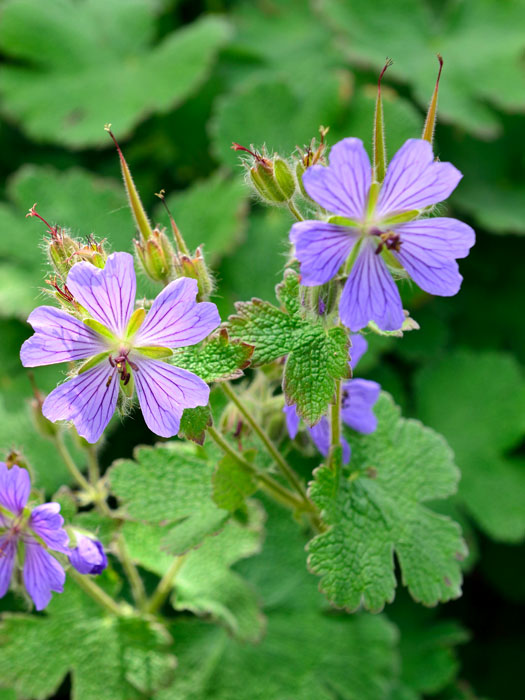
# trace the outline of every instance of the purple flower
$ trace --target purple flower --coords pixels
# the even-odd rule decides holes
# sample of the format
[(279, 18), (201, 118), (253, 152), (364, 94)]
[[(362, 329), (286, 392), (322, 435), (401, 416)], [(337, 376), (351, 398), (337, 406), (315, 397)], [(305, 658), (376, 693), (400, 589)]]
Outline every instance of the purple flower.
[(458, 292), (462, 280), (456, 259), (466, 257), (475, 240), (474, 231), (467, 225), (455, 219), (442, 217), (418, 219), (428, 208), (446, 199), (456, 187), (462, 175), (451, 163), (435, 161), (431, 145), (425, 140), (409, 139), (394, 156), (381, 185), (374, 182), (369, 158), (360, 138), (345, 138), (331, 149), (329, 166), (313, 165), (303, 174), (303, 184), (310, 197), (326, 210), (347, 220), (337, 224), (314, 220), (303, 221), (293, 225), (290, 236), (301, 264), (302, 285), (313, 286), (324, 284), (334, 277), (347, 259), (353, 261), (340, 301), (339, 312), (342, 322), (353, 331), (360, 330), (373, 320), (382, 330), (397, 330), (403, 325), (404, 317), (400, 296), (389, 269), (399, 273), (401, 267), (424, 290), (434, 295), (451, 296)]
[(197, 344), (219, 325), (220, 318), (215, 304), (207, 302), (196, 303), (197, 283), (194, 279), (180, 278), (167, 285), (157, 296), (147, 314), (141, 309), (134, 312), (136, 281), (132, 255), (121, 252), (110, 255), (103, 270), (85, 262), (79, 262), (72, 267), (67, 278), (67, 286), (79, 307), (82, 320), (54, 307), (42, 306), (32, 312), (28, 320), (36, 332), (23, 345), (21, 351), (22, 364), (27, 367), (89, 359), (77, 375), (52, 391), (44, 401), (42, 412), (50, 421), (71, 420), (81, 436), (92, 444), (99, 439), (115, 410), (120, 386), (127, 397), (132, 396), (135, 385), (146, 424), (157, 435), (168, 438), (178, 433), (182, 410), (208, 404), (209, 388), (203, 380), (191, 372), (160, 360), (171, 355), (171, 349)]
[[(379, 384), (370, 380), (352, 378), (342, 384), (342, 394), (341, 417), (343, 422), (351, 428), (364, 434), (374, 432), (377, 427), (377, 419), (373, 411), (373, 407), (379, 396), (381, 388)], [(319, 422), (308, 430), (313, 441), (320, 453), (324, 456), (328, 456), (330, 445), (330, 425), (327, 417), (323, 416)], [(349, 363), (353, 370), (367, 348), (367, 341), (360, 334), (351, 336), (352, 344), (350, 351), (351, 355)], [(288, 432), (291, 438), (295, 438), (299, 428), (300, 419), (297, 413), (295, 404), (283, 407)], [(343, 452), (343, 463), (350, 461), (351, 449), (345, 438), (341, 436), (341, 444)]]
[(107, 558), (102, 545), (100, 541), (94, 540), (89, 537), (79, 534), (76, 539), (77, 543), (76, 547), (69, 552), (70, 562), (74, 568), (82, 574), (99, 575), (107, 566)]
[(48, 549), (68, 554), (68, 536), (63, 527), (63, 518), (59, 515), (60, 507), (59, 503), (47, 503), (36, 507), (31, 510), (27, 507), (31, 486), (28, 472), (15, 465), (10, 470), (5, 463), (0, 462), (0, 598), (5, 595), (9, 587), (18, 552), (23, 556), (23, 578), (24, 584), (38, 611), (44, 609), (50, 601), (52, 591), (62, 593), (65, 580), (64, 570), (57, 560), (49, 553)]

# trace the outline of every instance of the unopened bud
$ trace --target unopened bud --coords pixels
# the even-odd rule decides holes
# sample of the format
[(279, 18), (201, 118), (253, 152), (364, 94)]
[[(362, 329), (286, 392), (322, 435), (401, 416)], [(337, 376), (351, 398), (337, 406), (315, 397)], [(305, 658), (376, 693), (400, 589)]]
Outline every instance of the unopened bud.
[(198, 247), (192, 257), (184, 254), (178, 254), (175, 258), (175, 268), (178, 277), (189, 277), (198, 281), (198, 293), (197, 300), (202, 301), (208, 299), (213, 290), (213, 280), (204, 260), (201, 247)]
[(28, 373), (28, 375), (33, 392), (33, 397), (30, 404), (34, 424), (40, 434), (44, 437), (48, 438), (53, 437), (57, 434), (59, 429), (57, 425), (49, 421), (42, 413), (42, 408), (45, 397), (39, 390), (32, 372)]
[(248, 153), (254, 158), (253, 162), (249, 167), (249, 174), (252, 184), (260, 196), (265, 200), (273, 204), (284, 204), (291, 200), (295, 192), (296, 186), (294, 176), (292, 171), (286, 162), (277, 155), (272, 159), (233, 142), (232, 148), (237, 151), (243, 151)]
[(295, 168), (295, 173), (298, 185), (301, 193), (304, 198), (312, 201), (305, 189), (303, 183), (303, 176), (306, 169), (312, 165), (321, 164), (325, 163), (324, 155), (326, 148), (326, 136), (329, 131), (329, 127), (325, 127), (321, 125), (319, 128), (320, 138), (318, 142), (316, 138), (311, 139), (310, 144), (302, 149), (298, 148), (298, 157)]
[(134, 241), (136, 251), (145, 272), (152, 280), (166, 284), (173, 279), (174, 263), (174, 259), (175, 253), (171, 245), (164, 232), (156, 228), (154, 229), (150, 238), (146, 240)]

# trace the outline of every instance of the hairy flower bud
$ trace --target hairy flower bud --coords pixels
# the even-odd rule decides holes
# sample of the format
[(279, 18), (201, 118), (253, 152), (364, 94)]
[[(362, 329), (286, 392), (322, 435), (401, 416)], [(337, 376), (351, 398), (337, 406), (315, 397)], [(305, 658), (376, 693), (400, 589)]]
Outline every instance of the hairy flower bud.
[(290, 201), (295, 193), (296, 189), (296, 185), (294, 175), (288, 163), (276, 154), (272, 159), (244, 147), (236, 143), (233, 143), (232, 150), (248, 152), (254, 159), (252, 163), (246, 163), (252, 185), (261, 197), (266, 201), (272, 204), (284, 204)]
[(146, 240), (143, 239), (134, 241), (135, 248), (139, 259), (147, 276), (156, 281), (166, 284), (173, 279), (174, 263), (174, 259), (175, 253), (170, 243), (163, 230), (156, 228), (152, 231), (151, 237)]
[(197, 280), (198, 284), (198, 301), (202, 301), (208, 299), (213, 290), (213, 279), (206, 265), (202, 252), (202, 248), (198, 247), (193, 256), (182, 254), (175, 255), (175, 267), (177, 276), (184, 277), (189, 277)]

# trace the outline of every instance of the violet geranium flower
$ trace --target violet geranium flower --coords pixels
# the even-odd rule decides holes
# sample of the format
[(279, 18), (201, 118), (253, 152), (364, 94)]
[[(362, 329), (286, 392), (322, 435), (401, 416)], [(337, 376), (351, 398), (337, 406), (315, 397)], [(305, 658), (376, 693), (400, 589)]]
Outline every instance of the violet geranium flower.
[(171, 349), (197, 344), (221, 323), (215, 304), (208, 302), (196, 303), (197, 283), (195, 279), (181, 278), (170, 283), (160, 292), (147, 313), (142, 308), (134, 311), (136, 280), (132, 255), (120, 251), (109, 256), (103, 270), (85, 262), (79, 262), (72, 267), (67, 277), (67, 287), (77, 305), (82, 320), (60, 309), (44, 306), (35, 309), (28, 318), (36, 333), (21, 346), (22, 365), (29, 367), (88, 359), (75, 376), (53, 390), (43, 402), (42, 412), (50, 421), (71, 420), (81, 436), (92, 444), (99, 439), (115, 410), (120, 386), (129, 398), (135, 386), (146, 425), (157, 435), (168, 438), (178, 433), (182, 410), (208, 404), (209, 388), (203, 380), (191, 372), (162, 361), (172, 354)]
[(101, 542), (81, 534), (77, 534), (76, 539), (76, 547), (69, 551), (70, 564), (80, 573), (83, 574), (100, 575), (107, 566), (108, 562), (103, 546)]
[[(377, 427), (377, 419), (373, 411), (373, 407), (379, 396), (381, 389), (379, 383), (369, 380), (352, 378), (342, 384), (342, 398), (341, 415), (342, 421), (352, 429), (365, 434), (374, 432)], [(328, 456), (330, 445), (330, 425), (327, 417), (323, 416), (319, 422), (308, 430), (313, 441), (320, 453), (324, 456)], [(368, 346), (367, 342), (363, 336), (356, 334), (351, 337), (352, 343), (350, 365), (353, 370), (361, 357), (365, 353)], [(283, 410), (289, 435), (293, 440), (298, 432), (300, 420), (295, 405), (285, 406)], [(341, 445), (343, 452), (343, 464), (349, 463), (351, 454), (351, 449), (346, 439), (341, 436)]]
[(62, 593), (66, 575), (59, 562), (49, 553), (49, 549), (68, 555), (68, 536), (63, 527), (63, 517), (59, 514), (60, 503), (46, 503), (31, 509), (27, 507), (31, 486), (28, 471), (15, 465), (9, 469), (5, 463), (0, 462), (0, 598), (6, 594), (18, 556), (23, 557), (22, 573), (24, 584), (38, 611), (44, 609), (50, 601), (52, 591)]
[(458, 292), (462, 279), (455, 259), (466, 257), (476, 238), (471, 227), (455, 219), (443, 217), (419, 219), (430, 207), (446, 199), (456, 187), (462, 175), (452, 164), (435, 161), (430, 143), (417, 139), (409, 139), (395, 155), (389, 165), (382, 185), (374, 182), (369, 158), (360, 138), (345, 138), (331, 148), (328, 167), (313, 165), (303, 174), (303, 184), (310, 197), (329, 212), (345, 219), (341, 224), (310, 220), (294, 223), (290, 236), (301, 266), (302, 284), (306, 286), (322, 285), (332, 279), (347, 260), (352, 264), (340, 299), (339, 314), (342, 322), (354, 332), (373, 321), (383, 330), (397, 330), (403, 325), (404, 317), (400, 296), (389, 269), (402, 268), (427, 293), (450, 297)]

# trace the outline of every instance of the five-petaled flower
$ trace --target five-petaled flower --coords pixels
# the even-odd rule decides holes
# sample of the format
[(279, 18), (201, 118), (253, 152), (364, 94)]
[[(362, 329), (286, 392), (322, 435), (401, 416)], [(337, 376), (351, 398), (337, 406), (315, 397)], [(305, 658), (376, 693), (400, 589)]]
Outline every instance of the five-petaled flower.
[(158, 294), (147, 314), (142, 308), (134, 311), (136, 284), (133, 256), (120, 251), (109, 256), (103, 270), (85, 262), (76, 263), (68, 273), (67, 286), (79, 308), (86, 310), (82, 320), (60, 309), (44, 305), (34, 310), (28, 318), (36, 333), (23, 344), (21, 351), (22, 364), (27, 367), (88, 359), (80, 368), (78, 374), (53, 390), (44, 401), (42, 412), (50, 421), (71, 420), (81, 436), (92, 444), (99, 439), (115, 410), (120, 386), (129, 398), (135, 386), (146, 424), (157, 435), (168, 438), (178, 433), (182, 410), (208, 404), (209, 388), (203, 380), (191, 372), (163, 361), (172, 354), (171, 349), (195, 344), (203, 339), (221, 323), (215, 303), (206, 302), (196, 303), (197, 281), (187, 278), (180, 278), (170, 283)]
[[(379, 397), (381, 389), (379, 383), (369, 380), (352, 378), (342, 384), (342, 394), (341, 417), (343, 422), (351, 428), (361, 433), (373, 433), (377, 427), (377, 419), (373, 411), (373, 407)], [(330, 425), (327, 417), (323, 416), (319, 422), (312, 427), (308, 428), (310, 435), (319, 452), (324, 456), (328, 456), (330, 448)], [(366, 352), (368, 344), (361, 334), (351, 335), (352, 345), (350, 352), (351, 356), (349, 364), (353, 370), (361, 357)], [(295, 404), (283, 407), (288, 432), (291, 438), (295, 438), (299, 428), (300, 419), (298, 415)], [(343, 452), (343, 463), (348, 463), (351, 455), (351, 449), (346, 439), (341, 436), (341, 445)]]
[(369, 158), (360, 138), (344, 138), (331, 149), (328, 167), (313, 165), (303, 174), (303, 184), (310, 197), (330, 213), (345, 219), (341, 222), (304, 221), (294, 224), (290, 236), (301, 264), (302, 285), (309, 286), (321, 285), (333, 279), (347, 259), (351, 265), (339, 304), (339, 314), (343, 323), (353, 331), (360, 330), (373, 320), (382, 330), (397, 330), (403, 325), (404, 317), (400, 296), (389, 270), (402, 267), (421, 288), (431, 294), (450, 296), (458, 293), (462, 279), (455, 259), (466, 257), (476, 238), (471, 227), (455, 219), (443, 217), (419, 219), (430, 207), (446, 199), (456, 187), (462, 175), (451, 163), (435, 161), (430, 143), (417, 139), (409, 139), (391, 160), (382, 184), (374, 182)]
[(69, 538), (63, 527), (63, 519), (59, 512), (61, 506), (57, 503), (46, 503), (31, 509), (27, 507), (31, 486), (28, 472), (15, 464), (10, 470), (5, 463), (0, 462), (0, 597), (5, 595), (9, 587), (16, 560), (23, 559), (22, 575), (25, 587), (34, 602), (36, 609), (41, 610), (46, 607), (51, 598), (52, 591), (62, 593), (66, 575), (61, 565), (47, 550), (49, 549), (65, 554), (69, 553), (68, 544)]

